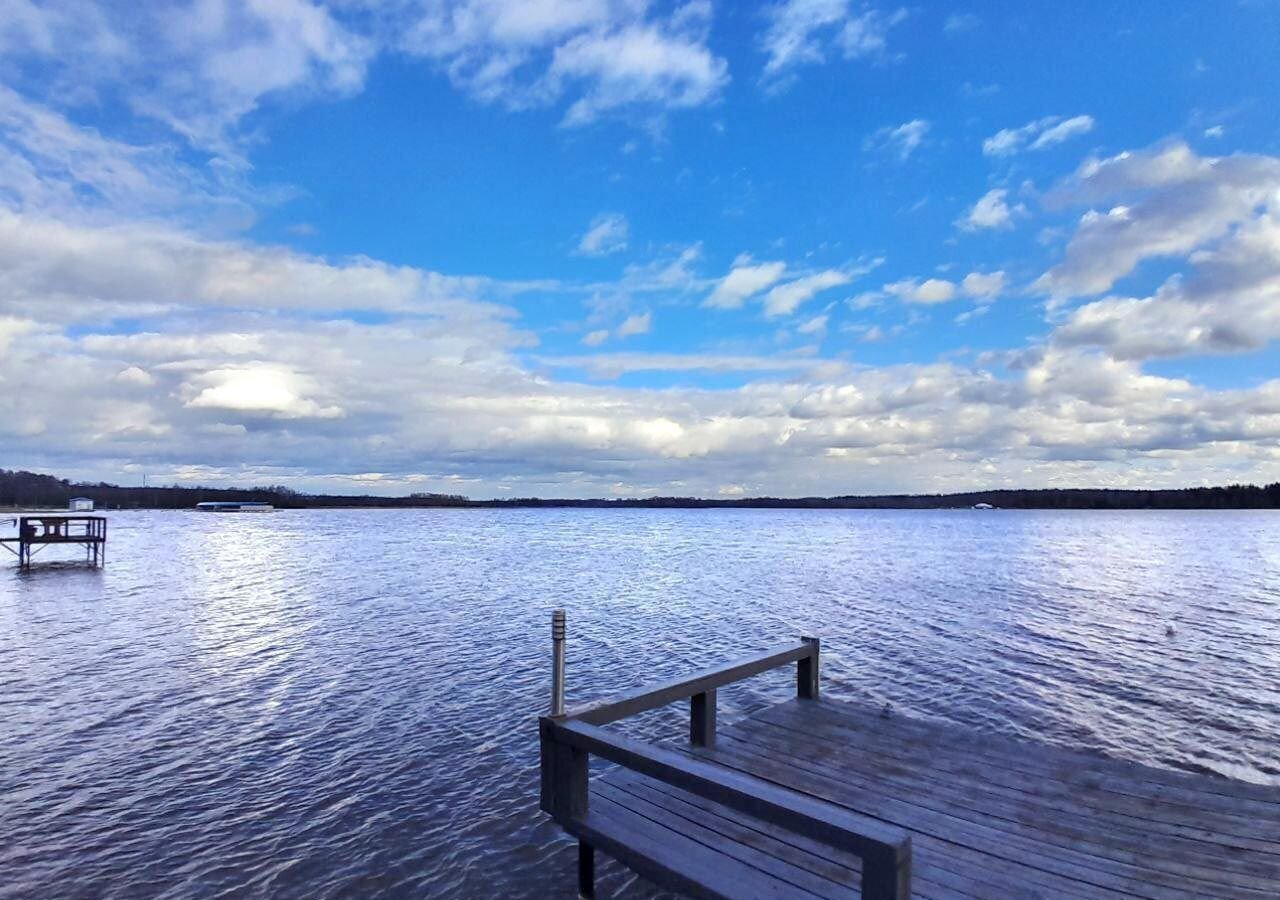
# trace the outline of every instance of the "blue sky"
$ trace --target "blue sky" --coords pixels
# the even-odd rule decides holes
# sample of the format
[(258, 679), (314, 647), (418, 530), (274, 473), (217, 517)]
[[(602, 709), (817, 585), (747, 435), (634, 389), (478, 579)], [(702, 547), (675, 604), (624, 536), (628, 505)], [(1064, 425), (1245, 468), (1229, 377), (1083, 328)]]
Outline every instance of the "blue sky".
[(450, 490), (477, 496), (827, 494), (1032, 486), (1163, 486), (1280, 479), (1280, 6), (1276, 2), (898, 5), (809, 0), (763, 4), (460, 0), (204, 2), (148, 5), (18, 1), (0, 11), (0, 465), (120, 482), (285, 483), (309, 490)]

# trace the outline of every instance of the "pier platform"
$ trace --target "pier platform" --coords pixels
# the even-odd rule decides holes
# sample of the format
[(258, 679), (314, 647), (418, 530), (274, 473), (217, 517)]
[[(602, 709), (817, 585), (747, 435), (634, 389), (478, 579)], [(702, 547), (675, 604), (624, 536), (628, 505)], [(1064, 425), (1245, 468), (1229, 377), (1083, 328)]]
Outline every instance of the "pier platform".
[(73, 545), (83, 547), (85, 553), (84, 562), (97, 568), (105, 563), (107, 520), (102, 516), (37, 515), (25, 515), (8, 519), (17, 525), (18, 536), (0, 538), (0, 546), (17, 556), (19, 568), (30, 568), (34, 556), (51, 545)]
[[(663, 888), (698, 897), (1031, 898), (1272, 898), (1280, 896), (1280, 788), (1185, 773), (981, 734), (821, 697), (818, 691), (819, 642), (807, 640), (797, 647), (782, 648), (650, 689), (542, 719), (543, 806), (579, 843), (579, 892), (594, 896), (594, 852), (603, 851)], [(798, 696), (718, 731), (715, 722), (715, 688), (769, 668), (796, 662)], [(603, 726), (626, 716), (682, 699), (690, 703), (690, 740), (669, 744), (640, 743)], [(586, 765), (592, 755), (615, 764), (588, 780)]]

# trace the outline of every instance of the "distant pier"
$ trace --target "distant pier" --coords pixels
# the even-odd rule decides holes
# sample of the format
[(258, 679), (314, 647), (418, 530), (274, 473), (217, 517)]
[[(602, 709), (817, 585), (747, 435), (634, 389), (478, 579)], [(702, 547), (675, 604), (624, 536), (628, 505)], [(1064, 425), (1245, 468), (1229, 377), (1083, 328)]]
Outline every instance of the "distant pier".
[(52, 545), (71, 545), (83, 547), (85, 552), (84, 563), (97, 568), (104, 564), (107, 535), (107, 519), (102, 516), (28, 515), (9, 519), (18, 525), (18, 536), (0, 538), (0, 545), (17, 556), (20, 569), (30, 569), (33, 557)]
[[(856, 897), (868, 900), (905, 900), (909, 897), (1038, 898), (1274, 898), (1280, 895), (1280, 788), (1177, 772), (938, 725), (819, 696), (819, 641), (810, 639), (566, 712), (563, 703), (564, 620), (561, 612), (553, 621), (555, 652), (552, 715), (541, 718), (541, 808), (579, 842), (578, 887), (581, 897), (595, 897), (595, 853), (602, 851), (664, 889), (709, 898)], [(716, 689), (789, 663), (797, 667), (797, 696), (721, 730), (716, 725)], [(660, 745), (639, 741), (605, 726), (637, 713), (686, 700), (690, 710), (689, 740)], [(596, 777), (587, 777), (591, 756), (616, 764)]]

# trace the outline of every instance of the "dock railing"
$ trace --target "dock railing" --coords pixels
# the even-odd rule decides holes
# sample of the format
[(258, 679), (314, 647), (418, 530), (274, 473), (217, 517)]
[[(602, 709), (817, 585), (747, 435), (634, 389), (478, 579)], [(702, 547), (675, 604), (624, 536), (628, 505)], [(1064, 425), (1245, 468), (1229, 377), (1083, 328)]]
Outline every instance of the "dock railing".
[(86, 552), (86, 561), (95, 566), (101, 565), (105, 560), (107, 521), (104, 516), (52, 515), (29, 515), (7, 520), (16, 523), (18, 527), (17, 537), (0, 537), (0, 546), (17, 555), (20, 568), (27, 568), (31, 565), (32, 557), (48, 546), (60, 544), (82, 545)]
[[(541, 780), (541, 808), (570, 832), (590, 834), (605, 852), (621, 850), (615, 837), (590, 828), (588, 769), (592, 754), (649, 777), (821, 843), (856, 855), (862, 862), (861, 897), (865, 900), (903, 900), (910, 896), (911, 842), (908, 832), (884, 822), (799, 793), (745, 773), (607, 730), (604, 726), (630, 716), (687, 699), (690, 704), (689, 741), (695, 746), (714, 747), (716, 732), (716, 689), (795, 662), (798, 697), (817, 700), (819, 692), (820, 640), (811, 637), (690, 675), (564, 711), (564, 612), (553, 614), (553, 714), (540, 718)], [(580, 896), (594, 897), (594, 844), (580, 837), (578, 871)]]

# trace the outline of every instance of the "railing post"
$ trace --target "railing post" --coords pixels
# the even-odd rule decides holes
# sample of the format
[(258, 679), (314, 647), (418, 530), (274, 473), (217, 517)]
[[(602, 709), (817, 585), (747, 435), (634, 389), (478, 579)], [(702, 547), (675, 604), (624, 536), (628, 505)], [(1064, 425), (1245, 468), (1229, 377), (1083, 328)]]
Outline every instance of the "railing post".
[(863, 857), (861, 894), (862, 900), (909, 900), (911, 895), (912, 847), (909, 840), (899, 853), (888, 852), (867, 854)]
[(552, 680), (552, 691), (551, 714), (555, 716), (563, 715), (565, 711), (564, 695), (565, 659), (565, 640), (566, 634), (565, 613), (563, 609), (553, 610), (552, 617), (553, 663)]
[(802, 637), (801, 640), (811, 646), (812, 654), (797, 661), (797, 696), (802, 699), (819, 699), (820, 651), (820, 639), (815, 637)]
[(690, 743), (696, 747), (711, 747), (715, 745), (716, 733), (717, 693), (714, 688), (694, 695), (690, 699)]

